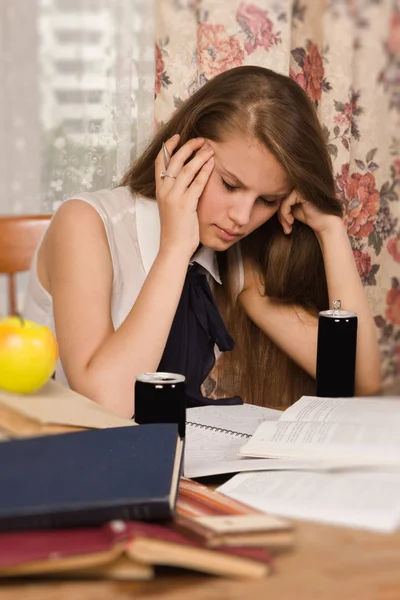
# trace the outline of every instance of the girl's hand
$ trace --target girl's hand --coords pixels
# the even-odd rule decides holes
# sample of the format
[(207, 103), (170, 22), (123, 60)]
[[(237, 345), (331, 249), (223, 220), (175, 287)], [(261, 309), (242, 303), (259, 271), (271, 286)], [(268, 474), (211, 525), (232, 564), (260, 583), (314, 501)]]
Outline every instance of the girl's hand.
[(333, 226), (337, 227), (337, 223), (342, 221), (340, 217), (331, 214), (327, 214), (322, 212), (312, 204), (306, 200), (294, 189), (282, 202), (278, 210), (278, 218), (286, 235), (291, 233), (294, 221), (296, 219), (307, 225), (313, 230), (316, 235), (322, 234)]
[[(173, 153), (179, 142), (179, 134), (169, 139), (165, 144), (169, 153), (172, 157), (167, 169), (165, 168), (164, 155), (161, 149), (155, 161), (156, 193), (160, 214), (161, 228), (160, 250), (171, 249), (177, 250), (189, 259), (200, 244), (197, 210), (198, 202), (212, 172), (214, 164), (214, 152), (204, 138), (195, 138), (190, 140), (185, 144), (174, 154)], [(166, 173), (170, 176), (162, 178), (160, 173)], [(193, 158), (186, 163), (193, 154)]]

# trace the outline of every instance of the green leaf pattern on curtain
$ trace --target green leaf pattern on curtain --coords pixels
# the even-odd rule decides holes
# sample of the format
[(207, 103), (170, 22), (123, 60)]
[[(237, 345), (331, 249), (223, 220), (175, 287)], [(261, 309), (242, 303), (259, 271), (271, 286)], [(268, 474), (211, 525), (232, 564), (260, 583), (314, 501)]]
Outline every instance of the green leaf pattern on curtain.
[(157, 23), (155, 102), (156, 127), (167, 119), (179, 104), (205, 82), (220, 72), (239, 65), (252, 64), (261, 65), (291, 76), (307, 93), (314, 103), (323, 126), (327, 146), (333, 162), (338, 196), (343, 203), (346, 223), (359, 273), (367, 292), (375, 319), (382, 355), (384, 382), (388, 385), (400, 372), (400, 35), (400, 0), (229, 0), (163, 0), (159, 5)]

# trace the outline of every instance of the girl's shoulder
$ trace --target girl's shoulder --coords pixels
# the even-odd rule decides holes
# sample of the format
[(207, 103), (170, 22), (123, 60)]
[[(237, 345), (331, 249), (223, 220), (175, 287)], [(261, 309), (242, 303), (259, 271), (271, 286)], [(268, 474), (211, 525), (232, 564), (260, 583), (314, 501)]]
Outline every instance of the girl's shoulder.
[(114, 189), (104, 189), (92, 192), (82, 192), (71, 195), (63, 204), (67, 203), (70, 200), (81, 200), (92, 206), (99, 214), (103, 221), (110, 221), (114, 223), (119, 222), (125, 214), (135, 214), (136, 198), (127, 186), (122, 186)]

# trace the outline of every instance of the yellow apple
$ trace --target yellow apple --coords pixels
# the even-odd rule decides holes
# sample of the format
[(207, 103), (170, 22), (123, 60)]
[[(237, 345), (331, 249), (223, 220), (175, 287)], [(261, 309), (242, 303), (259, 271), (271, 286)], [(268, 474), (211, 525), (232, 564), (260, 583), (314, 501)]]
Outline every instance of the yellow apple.
[(11, 392), (28, 394), (37, 391), (49, 380), (55, 369), (59, 354), (56, 338), (48, 327), (24, 319), (18, 316), (13, 316), (0, 319), (0, 388)]

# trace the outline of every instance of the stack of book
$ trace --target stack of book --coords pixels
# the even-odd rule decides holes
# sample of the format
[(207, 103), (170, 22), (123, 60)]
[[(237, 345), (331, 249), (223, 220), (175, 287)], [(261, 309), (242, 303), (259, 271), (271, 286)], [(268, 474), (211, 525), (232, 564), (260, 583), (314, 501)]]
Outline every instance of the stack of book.
[(195, 482), (182, 478), (184, 444), (178, 434), (176, 425), (167, 423), (136, 426), (131, 421), (116, 417), (94, 403), (50, 381), (42, 391), (29, 397), (0, 393), (0, 430), (7, 441), (0, 444), (0, 462), (2, 466), (2, 492), (0, 496), (0, 577), (43, 576), (77, 578), (152, 579), (157, 565), (173, 566), (216, 575), (249, 578), (264, 577), (270, 573), (275, 552), (293, 546), (293, 532), (286, 521), (260, 513)]
[(274, 554), (293, 547), (293, 532), (289, 523), (281, 519), (271, 517), (228, 498), (198, 483), (181, 478), (176, 518), (163, 524), (125, 520), (114, 520), (99, 526), (16, 531), (0, 533), (0, 577), (45, 576), (69, 578), (92, 578), (127, 580), (147, 580), (154, 578), (157, 565), (182, 568), (214, 575), (239, 578), (260, 578), (271, 574)]

